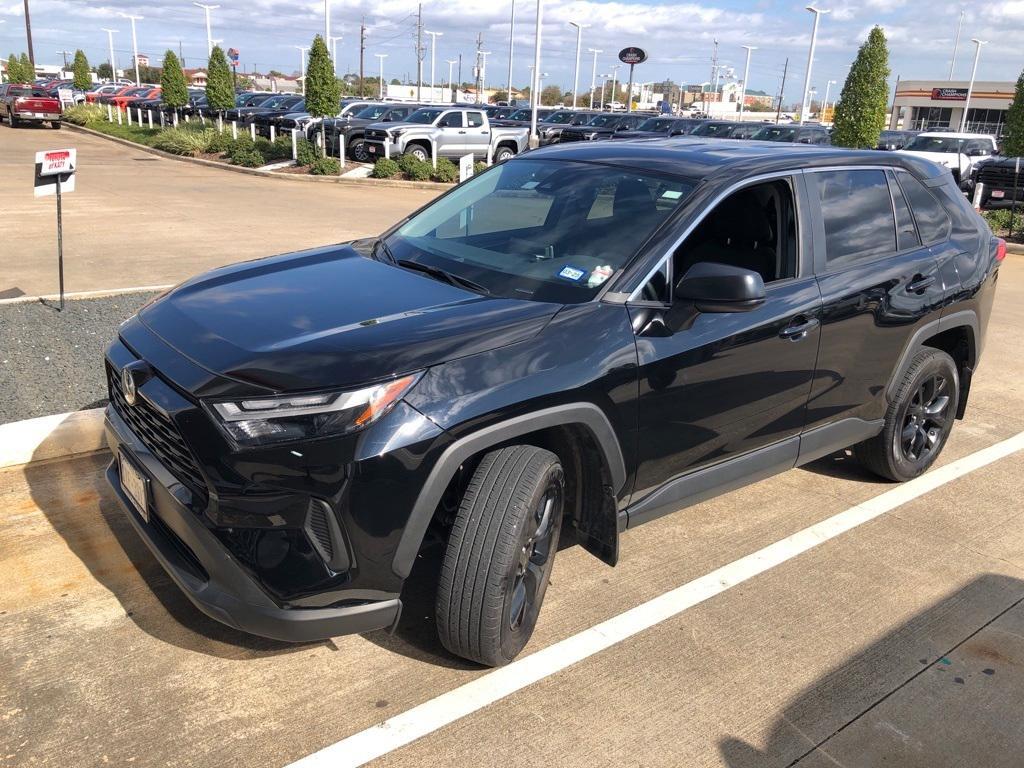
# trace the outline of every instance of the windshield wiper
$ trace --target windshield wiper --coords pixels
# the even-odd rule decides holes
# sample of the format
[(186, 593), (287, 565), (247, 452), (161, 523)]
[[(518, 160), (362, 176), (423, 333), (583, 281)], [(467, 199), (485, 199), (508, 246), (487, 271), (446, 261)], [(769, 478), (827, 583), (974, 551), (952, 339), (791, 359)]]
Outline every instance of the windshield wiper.
[(378, 260), (388, 262), (393, 264), (397, 264), (397, 261), (386, 242), (384, 239), (379, 239), (375, 244), (372, 253), (373, 257)]
[(490, 291), (480, 284), (467, 278), (447, 271), (439, 267), (406, 259), (401, 259), (393, 262), (399, 266), (408, 269), (418, 271), (454, 286), (465, 288), (484, 295), (490, 295)]

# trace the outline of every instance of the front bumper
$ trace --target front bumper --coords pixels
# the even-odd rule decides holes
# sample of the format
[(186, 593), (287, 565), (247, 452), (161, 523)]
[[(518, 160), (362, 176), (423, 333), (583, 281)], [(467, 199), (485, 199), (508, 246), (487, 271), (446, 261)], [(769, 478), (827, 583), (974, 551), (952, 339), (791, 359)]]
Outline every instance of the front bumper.
[[(324, 608), (296, 608), (281, 606), (255, 583), (196, 514), (187, 507), (189, 492), (147, 449), (115, 411), (108, 405), (105, 422), (106, 438), (114, 457), (106, 472), (106, 477), (136, 531), (171, 578), (199, 610), (214, 619), (239, 630), (277, 640), (293, 642), (306, 642), (396, 626), (401, 612), (401, 602), (397, 597)], [(123, 453), (148, 479), (150, 520), (146, 521), (137, 511), (122, 487), (117, 457)]]
[(398, 157), (401, 153), (400, 146), (398, 143), (391, 141), (385, 142), (378, 139), (365, 139), (364, 143), (367, 151), (373, 159), (388, 157), (393, 159)]

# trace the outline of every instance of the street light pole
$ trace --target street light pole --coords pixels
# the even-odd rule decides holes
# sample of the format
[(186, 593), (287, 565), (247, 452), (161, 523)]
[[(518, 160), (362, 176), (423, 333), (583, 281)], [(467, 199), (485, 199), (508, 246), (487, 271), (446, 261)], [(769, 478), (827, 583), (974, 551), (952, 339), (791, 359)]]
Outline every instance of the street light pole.
[(608, 79), (611, 77), (611, 73), (603, 73), (598, 76), (602, 79), (602, 89), (599, 102), (599, 111), (604, 111), (605, 93), (605, 87), (608, 83)]
[(330, 0), (324, 0), (325, 20), (325, 29), (324, 40), (329, 44), (331, 37), (331, 29), (330, 6)]
[(117, 83), (116, 72), (116, 66), (114, 57), (113, 34), (117, 31), (109, 28), (102, 28), (108, 35), (108, 42), (109, 56), (111, 71), (111, 83)]
[(980, 54), (981, 47), (989, 42), (975, 38), (970, 41), (976, 44), (976, 49), (969, 86), (963, 111), (963, 115), (960, 127), (960, 133), (965, 132), (967, 124), (969, 108), (974, 86)]
[(537, 0), (537, 8), (535, 26), (535, 49), (531, 80), (531, 99), (532, 103), (531, 118), (531, 123), (529, 137), (530, 145), (534, 147), (538, 146), (537, 125), (539, 101), (539, 95), (537, 91), (537, 83), (540, 70), (542, 35), (543, 5), (543, 0)]
[(949, 80), (953, 79), (955, 64), (957, 56), (959, 44), (965, 13), (965, 9), (962, 7), (960, 15), (955, 38), (948, 79)]
[(388, 54), (382, 54), (378, 53), (374, 54), (379, 60), (379, 79), (380, 77), (379, 86), (379, 98), (384, 99), (384, 59), (388, 57)]
[(219, 8), (219, 5), (211, 5), (193, 1), (193, 5), (197, 7), (203, 8), (205, 12), (206, 32), (208, 47), (208, 56), (212, 54), (212, 49), (213, 45), (211, 27), (211, 20), (210, 11)]
[(451, 91), (452, 89), (452, 101), (453, 103), (457, 100), (455, 94), (455, 90), (452, 88), (453, 84), (452, 80), (453, 76), (453, 67), (458, 61), (456, 58), (451, 60), (446, 60), (449, 67), (448, 74), (448, 86)]
[(485, 98), (486, 76), (486, 57), (493, 52), (488, 51), (482, 51), (478, 51), (479, 56), (480, 78), (480, 92), (478, 95), (478, 103), (481, 99), (485, 99), (483, 103), (487, 103)]
[(328, 39), (331, 46), (333, 59), (335, 76), (337, 76), (338, 70), (337, 42), (343, 39), (343, 36), (333, 36)]
[(429, 102), (434, 102), (435, 77), (436, 49), (436, 40), (438, 36), (442, 36), (443, 32), (437, 32), (426, 30), (424, 30), (425, 34), (430, 35), (432, 39), (431, 46), (430, 95)]
[[(576, 22), (570, 21), (569, 25), (576, 28), (576, 50), (574, 76), (573, 99), (572, 107), (574, 110), (577, 106), (578, 79), (580, 61), (581, 43), (581, 35), (582, 29), (591, 25), (583, 25)], [(593, 83), (592, 81), (591, 92), (591, 107), (593, 100)], [(595, 68), (596, 66), (596, 57), (595, 59)]]
[(596, 71), (597, 55), (604, 50), (588, 48), (588, 52), (593, 53), (592, 79), (590, 89), (589, 109), (593, 109), (595, 97), (596, 79)]
[(136, 81), (136, 86), (140, 86), (140, 80), (138, 54), (136, 31), (136, 20), (143, 20), (143, 17), (120, 13), (119, 15), (130, 20), (131, 26), (133, 53), (135, 67)]
[(814, 20), (808, 58), (808, 62), (805, 75), (805, 80), (802, 95), (802, 101), (800, 119), (800, 125), (804, 124), (808, 107), (808, 100), (814, 55), (816, 46), (816, 40), (819, 23), (821, 15), (828, 13), (831, 11), (819, 9), (811, 5), (806, 7), (807, 11), (814, 13)]
[(829, 98), (831, 85), (838, 83), (836, 80), (828, 80), (826, 86), (826, 90), (824, 99), (822, 104), (821, 113), (821, 119), (823, 119), (828, 108)]
[(305, 55), (309, 48), (305, 46), (294, 45), (291, 47), (298, 49), (300, 52), (300, 78), (302, 85), (302, 95), (304, 96), (306, 92), (305, 87), (305, 78), (306, 72), (305, 68), (306, 64), (306, 59)]
[(515, 23), (515, 0), (512, 0), (510, 27), (509, 53), (508, 64), (507, 99), (508, 104), (512, 105), (512, 96), (511, 98), (512, 84), (513, 56)]
[(745, 107), (745, 98), (749, 74), (751, 55), (752, 51), (757, 49), (755, 46), (742, 46), (746, 51), (746, 61), (744, 70), (743, 83), (740, 97), (739, 114), (739, 118), (742, 122), (742, 119)]
[(615, 65), (612, 69), (612, 80), (611, 97), (610, 101), (615, 101), (617, 94), (617, 72), (621, 65)]

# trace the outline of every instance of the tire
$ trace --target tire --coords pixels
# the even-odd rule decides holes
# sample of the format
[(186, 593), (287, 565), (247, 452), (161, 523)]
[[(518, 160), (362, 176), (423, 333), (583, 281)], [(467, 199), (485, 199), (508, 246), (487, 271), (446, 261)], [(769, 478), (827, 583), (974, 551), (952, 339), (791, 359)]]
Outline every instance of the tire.
[(420, 145), (412, 145), (405, 150), (404, 154), (410, 155), (421, 161), (428, 162), (430, 161), (430, 155), (428, 150)]
[(448, 542), (441, 571), (436, 602), (437, 629), (441, 643), (454, 654), (492, 667), (510, 663), (530, 640), (541, 606), (557, 549), (564, 503), (564, 476), (558, 457), (535, 446), (515, 445), (488, 453), (478, 466), (464, 494)]
[(51, 129), (58, 130), (60, 130), (63, 124), (59, 121), (51, 121), (50, 124)]
[(12, 113), (8, 114), (10, 126), (12, 128), (16, 128), (20, 126), (20, 120)]
[(515, 156), (515, 152), (510, 147), (502, 146), (496, 150), (493, 160), (496, 163), (504, 162)]
[(371, 161), (371, 156), (366, 147), (365, 140), (361, 138), (359, 139), (355, 139), (349, 146), (349, 151), (353, 159), (357, 162), (365, 163)]
[(910, 480), (924, 473), (934, 462), (943, 449), (953, 425), (959, 398), (959, 378), (957, 366), (948, 354), (938, 349), (924, 348), (915, 354), (906, 370), (902, 374), (896, 394), (887, 411), (883, 430), (880, 434), (854, 447), (854, 455), (866, 469), (884, 478), (899, 482)]

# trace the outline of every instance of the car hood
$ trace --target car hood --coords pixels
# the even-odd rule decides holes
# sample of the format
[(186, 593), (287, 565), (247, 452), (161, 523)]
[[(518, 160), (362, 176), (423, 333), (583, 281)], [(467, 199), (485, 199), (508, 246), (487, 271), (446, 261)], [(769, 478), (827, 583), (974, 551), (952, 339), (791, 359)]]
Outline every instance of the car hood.
[(482, 296), (360, 254), (350, 245), (340, 245), (255, 261), (216, 270), (182, 284), (140, 312), (141, 323), (195, 364), (221, 376), (277, 392), (353, 386), (416, 370), (528, 339), (540, 331), (562, 305)]

